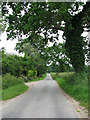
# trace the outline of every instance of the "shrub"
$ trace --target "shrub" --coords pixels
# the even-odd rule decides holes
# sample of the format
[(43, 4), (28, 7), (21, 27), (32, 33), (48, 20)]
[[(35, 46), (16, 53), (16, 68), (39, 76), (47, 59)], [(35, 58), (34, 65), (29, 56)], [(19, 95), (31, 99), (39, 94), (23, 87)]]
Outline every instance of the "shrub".
[(2, 77), (2, 89), (5, 89), (15, 85), (23, 82), (23, 79), (22, 78), (18, 78), (8, 73), (6, 74)]
[(27, 76), (29, 77), (33, 77), (34, 74), (33, 70), (29, 70)]
[(34, 71), (34, 75), (36, 78), (37, 74), (37, 71), (35, 69)]
[(21, 78), (25, 81), (23, 82), (28, 82), (29, 81), (27, 76), (21, 75), (20, 78)]
[(27, 76), (29, 80), (30, 80), (34, 79), (37, 74), (37, 71), (35, 70), (28, 70)]

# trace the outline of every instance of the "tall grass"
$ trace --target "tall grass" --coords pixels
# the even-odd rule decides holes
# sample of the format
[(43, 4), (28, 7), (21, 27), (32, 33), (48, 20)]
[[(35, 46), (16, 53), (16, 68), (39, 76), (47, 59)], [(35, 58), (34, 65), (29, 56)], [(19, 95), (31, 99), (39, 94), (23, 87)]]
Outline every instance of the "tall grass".
[(12, 75), (8, 73), (3, 76), (2, 77), (2, 89), (5, 89), (18, 84), (23, 83), (23, 79), (21, 78), (17, 78), (17, 77)]
[(51, 74), (54, 80), (56, 80), (61, 88), (67, 93), (71, 96), (73, 97), (78, 101), (80, 101), (80, 104), (86, 107), (87, 109), (88, 107), (88, 83), (87, 74), (85, 73), (80, 73), (82, 74), (78, 73), (71, 72), (67, 73), (66, 72), (62, 73), (58, 73), (60, 74), (52, 73)]

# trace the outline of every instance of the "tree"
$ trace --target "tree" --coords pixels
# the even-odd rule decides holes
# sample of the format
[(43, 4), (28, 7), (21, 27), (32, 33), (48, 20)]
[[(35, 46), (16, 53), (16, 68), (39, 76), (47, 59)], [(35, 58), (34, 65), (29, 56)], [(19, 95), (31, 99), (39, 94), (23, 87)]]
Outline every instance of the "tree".
[(66, 49), (65, 51), (64, 42), (63, 44), (59, 43), (58, 45), (55, 45), (51, 47), (46, 48), (46, 51), (44, 55), (47, 59), (47, 64), (49, 64), (50, 65), (52, 70), (50, 71), (63, 72), (71, 70), (70, 69), (70, 61), (66, 54)]
[[(43, 36), (42, 42), (43, 41), (44, 41), (43, 44), (44, 46), (50, 41), (55, 43), (56, 39), (58, 40), (58, 30), (60, 30), (64, 31), (64, 37), (66, 41), (66, 49), (70, 58), (72, 64), (76, 72), (80, 72), (83, 70), (84, 66), (84, 61), (85, 61), (83, 49), (83, 39), (81, 36), (82, 32), (84, 31), (84, 27), (88, 28), (89, 26), (89, 13), (90, 7), (89, 9), (90, 2), (89, 2), (84, 5), (82, 3), (78, 2), (69, 2), (71, 3), (65, 2), (59, 2), (61, 3), (56, 2), (52, 3), (51, 2), (45, 3), (47, 2), (37, 3), (39, 2), (33, 3), (35, 2), (27, 3), (28, 2), (20, 3), (11, 3), (11, 2), (7, 5), (12, 9), (13, 13), (6, 17), (6, 19), (9, 23), (9, 27), (7, 28), (8, 38), (14, 38), (18, 36), (22, 36), (22, 34), (27, 35), (28, 41), (34, 45), (37, 40), (39, 34), (40, 36), (42, 32)], [(2, 8), (2, 12), (4, 16), (7, 10), (6, 3), (3, 3)], [(83, 10), (80, 9), (81, 5), (83, 8)], [(51, 35), (53, 34), (56, 34), (56, 36)], [(22, 12), (22, 11), (24, 11), (23, 15)], [(74, 37), (78, 36), (77, 37), (77, 38)], [(78, 49), (75, 48), (79, 47), (78, 48)], [(64, 25), (63, 23), (64, 21)], [(73, 32), (73, 36), (72, 34)], [(79, 54), (80, 52), (80, 56)], [(75, 58), (74, 56), (75, 54)]]
[(6, 55), (6, 53), (2, 58), (2, 74), (10, 73), (11, 74), (15, 76), (18, 76), (19, 77), (23, 72), (22, 57), (19, 57), (15, 55), (8, 55), (10, 54)]
[(32, 45), (29, 43), (24, 44), (26, 43), (22, 44), (19, 44), (19, 42), (16, 47), (16, 50), (19, 50), (19, 52), (24, 52), (26, 57), (30, 57), (29, 58), (31, 62), (33, 72), (34, 71), (36, 70), (37, 72), (37, 76), (40, 76), (45, 73), (47, 69), (46, 64), (46, 62), (43, 58), (39, 52), (37, 48), (36, 48)]
[(70, 58), (72, 64), (76, 72), (82, 72), (84, 70), (85, 54), (83, 48), (84, 48), (84, 44), (85, 44), (82, 36), (80, 35), (83, 33), (84, 29), (85, 26), (86, 28), (86, 24), (88, 29), (89, 25), (89, 21), (88, 19), (89, 15), (89, 11), (88, 7), (90, 7), (87, 5), (90, 5), (90, 1), (88, 4), (87, 2), (82, 11), (82, 12), (79, 13), (72, 17), (72, 19), (70, 21), (66, 22), (64, 35), (66, 39), (66, 49)]
[[(1, 34), (1, 33), (5, 31), (5, 27), (6, 27), (3, 16), (2, 17), (1, 8), (1, 2), (0, 5), (0, 36)], [(0, 39), (0, 41), (1, 41), (1, 40)]]

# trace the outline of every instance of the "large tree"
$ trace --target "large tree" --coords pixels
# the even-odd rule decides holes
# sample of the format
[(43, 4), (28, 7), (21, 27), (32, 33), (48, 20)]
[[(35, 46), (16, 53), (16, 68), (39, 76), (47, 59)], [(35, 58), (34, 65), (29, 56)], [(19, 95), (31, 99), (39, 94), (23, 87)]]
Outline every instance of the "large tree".
[[(29, 43), (35, 44), (38, 40), (38, 36), (39, 38), (41, 34), (43, 36), (42, 43), (40, 46), (44, 46), (49, 42), (47, 41), (56, 42), (57, 39), (58, 41), (58, 35), (59, 37), (58, 31), (60, 30), (64, 31), (64, 36), (63, 36), (66, 41), (66, 49), (70, 58), (72, 64), (76, 72), (81, 72), (83, 69), (85, 60), (84, 56), (83, 47), (84, 47), (83, 43), (83, 39), (81, 36), (82, 32), (84, 31), (84, 27), (89, 27), (89, 15), (90, 7), (89, 9), (90, 2), (87, 2), (84, 6), (83, 3), (77, 2), (59, 2), (61, 3), (55, 2), (47, 2), (49, 3), (44, 2), (38, 3), (40, 2), (33, 2), (29, 3), (27, 2), (23, 2), (15, 3), (9, 2), (7, 5), (12, 9), (12, 13), (7, 15), (6, 17), (6, 21), (7, 21), (9, 25), (7, 29), (8, 39), (10, 38), (14, 38), (18, 36), (26, 35), (28, 39), (27, 39)], [(2, 7), (2, 11), (3, 15), (6, 15), (7, 9), (6, 3), (3, 3)], [(81, 10), (82, 6), (84, 8)], [(54, 36), (52, 35), (55, 34)]]
[[(80, 12), (77, 14), (73, 16), (71, 20), (66, 22), (65, 27), (64, 35), (66, 40), (66, 49), (71, 60), (71, 62), (76, 72), (82, 72), (84, 69), (85, 59), (85, 55), (84, 50), (85, 42), (83, 36), (81, 36), (84, 30), (84, 28), (87, 28), (87, 30), (90, 26), (89, 20), (90, 10), (89, 8), (90, 2), (87, 2), (86, 5), (84, 5), (82, 12)], [(89, 31), (88, 29), (87, 31)]]

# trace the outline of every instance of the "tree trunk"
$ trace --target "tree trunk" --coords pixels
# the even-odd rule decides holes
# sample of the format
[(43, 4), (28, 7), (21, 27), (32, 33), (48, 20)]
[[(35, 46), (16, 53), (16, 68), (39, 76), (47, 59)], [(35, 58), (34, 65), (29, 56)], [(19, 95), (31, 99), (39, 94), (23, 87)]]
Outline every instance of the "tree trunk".
[(85, 60), (83, 48), (84, 44), (83, 45), (84, 41), (83, 43), (83, 37), (81, 35), (83, 31), (82, 20), (79, 15), (75, 15), (77, 16), (74, 16), (72, 20), (70, 21), (72, 22), (68, 22), (66, 23), (65, 32), (66, 42), (65, 46), (66, 50), (67, 51), (71, 61), (72, 66), (73, 65), (75, 72), (82, 72), (84, 68)]

